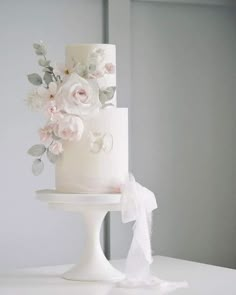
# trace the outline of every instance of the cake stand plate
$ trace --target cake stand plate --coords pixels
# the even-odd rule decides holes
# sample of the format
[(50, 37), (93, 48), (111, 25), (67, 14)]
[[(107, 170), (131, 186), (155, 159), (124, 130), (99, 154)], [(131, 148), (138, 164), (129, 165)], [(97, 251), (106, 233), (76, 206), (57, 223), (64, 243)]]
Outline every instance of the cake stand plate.
[(70, 280), (91, 281), (119, 281), (124, 278), (124, 274), (114, 268), (106, 258), (101, 247), (100, 240), (100, 231), (105, 215), (110, 211), (120, 211), (120, 202), (121, 194), (84, 194), (60, 193), (54, 190), (40, 190), (35, 193), (37, 197), (40, 201), (47, 202), (50, 208), (58, 208), (65, 211), (78, 212), (82, 215), (86, 228), (86, 240), (84, 253), (82, 254), (80, 263), (71, 269), (63, 275), (63, 278)]

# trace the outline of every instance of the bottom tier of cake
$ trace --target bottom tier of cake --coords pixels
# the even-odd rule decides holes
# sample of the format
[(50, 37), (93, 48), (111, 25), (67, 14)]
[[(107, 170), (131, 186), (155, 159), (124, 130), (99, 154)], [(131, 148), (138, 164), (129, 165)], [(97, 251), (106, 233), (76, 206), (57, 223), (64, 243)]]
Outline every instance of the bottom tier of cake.
[(128, 173), (128, 108), (111, 108), (102, 110), (93, 117), (85, 122), (85, 130), (81, 140), (78, 142), (65, 142), (63, 146), (64, 150), (62, 158), (57, 161), (56, 166), (56, 190), (60, 192), (81, 193), (112, 193), (119, 192), (120, 187)]

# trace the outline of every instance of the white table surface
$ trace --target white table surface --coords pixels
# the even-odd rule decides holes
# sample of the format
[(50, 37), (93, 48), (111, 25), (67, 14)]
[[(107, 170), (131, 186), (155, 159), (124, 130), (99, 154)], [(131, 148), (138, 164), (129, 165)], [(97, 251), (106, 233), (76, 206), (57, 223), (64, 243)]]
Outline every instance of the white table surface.
[[(140, 289), (129, 289), (119, 288), (113, 284), (98, 282), (91, 283), (87, 282), (82, 282), (70, 281), (60, 278), (60, 275), (71, 267), (71, 265), (61, 265), (59, 266), (49, 266), (45, 267), (21, 269), (3, 274), (0, 274), (0, 295), (71, 295), (148, 295), (156, 295), (161, 294), (158, 288)], [(188, 281), (189, 287), (185, 289), (179, 289), (169, 293), (176, 294), (200, 295), (204, 294), (215, 295), (236, 295), (236, 270), (219, 267), (160, 256), (155, 256), (152, 268), (153, 274), (157, 275), (162, 279), (170, 281)], [(124, 260), (111, 261), (114, 266), (121, 270), (124, 268)]]

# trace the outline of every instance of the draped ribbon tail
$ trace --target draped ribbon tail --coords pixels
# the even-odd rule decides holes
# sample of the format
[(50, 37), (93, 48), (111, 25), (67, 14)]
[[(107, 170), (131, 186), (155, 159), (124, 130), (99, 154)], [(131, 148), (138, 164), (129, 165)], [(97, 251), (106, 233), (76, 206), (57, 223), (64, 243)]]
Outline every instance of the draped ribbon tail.
[(136, 182), (132, 174), (130, 174), (127, 180), (121, 187), (121, 214), (123, 223), (134, 221), (133, 230), (133, 237), (126, 261), (126, 271), (125, 269), (126, 278), (117, 284), (118, 286), (128, 288), (151, 286), (158, 286), (159, 290), (164, 292), (167, 290), (173, 290), (179, 288), (187, 287), (187, 282), (168, 282), (151, 275), (150, 270), (150, 266), (153, 260), (152, 255), (151, 244), (152, 222), (152, 211), (158, 207), (154, 193)]

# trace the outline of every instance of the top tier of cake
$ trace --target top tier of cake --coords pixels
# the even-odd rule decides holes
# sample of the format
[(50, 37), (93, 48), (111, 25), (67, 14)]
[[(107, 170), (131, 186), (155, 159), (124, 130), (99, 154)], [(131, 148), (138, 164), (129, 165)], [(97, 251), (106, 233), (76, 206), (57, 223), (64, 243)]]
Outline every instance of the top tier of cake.
[[(115, 45), (109, 44), (79, 44), (77, 45), (70, 45), (66, 46), (66, 64), (68, 68), (72, 68), (77, 64), (79, 64), (94, 67), (94, 74), (99, 85), (99, 88), (116, 87), (116, 49)], [(111, 103), (116, 106), (116, 92), (111, 102)]]

